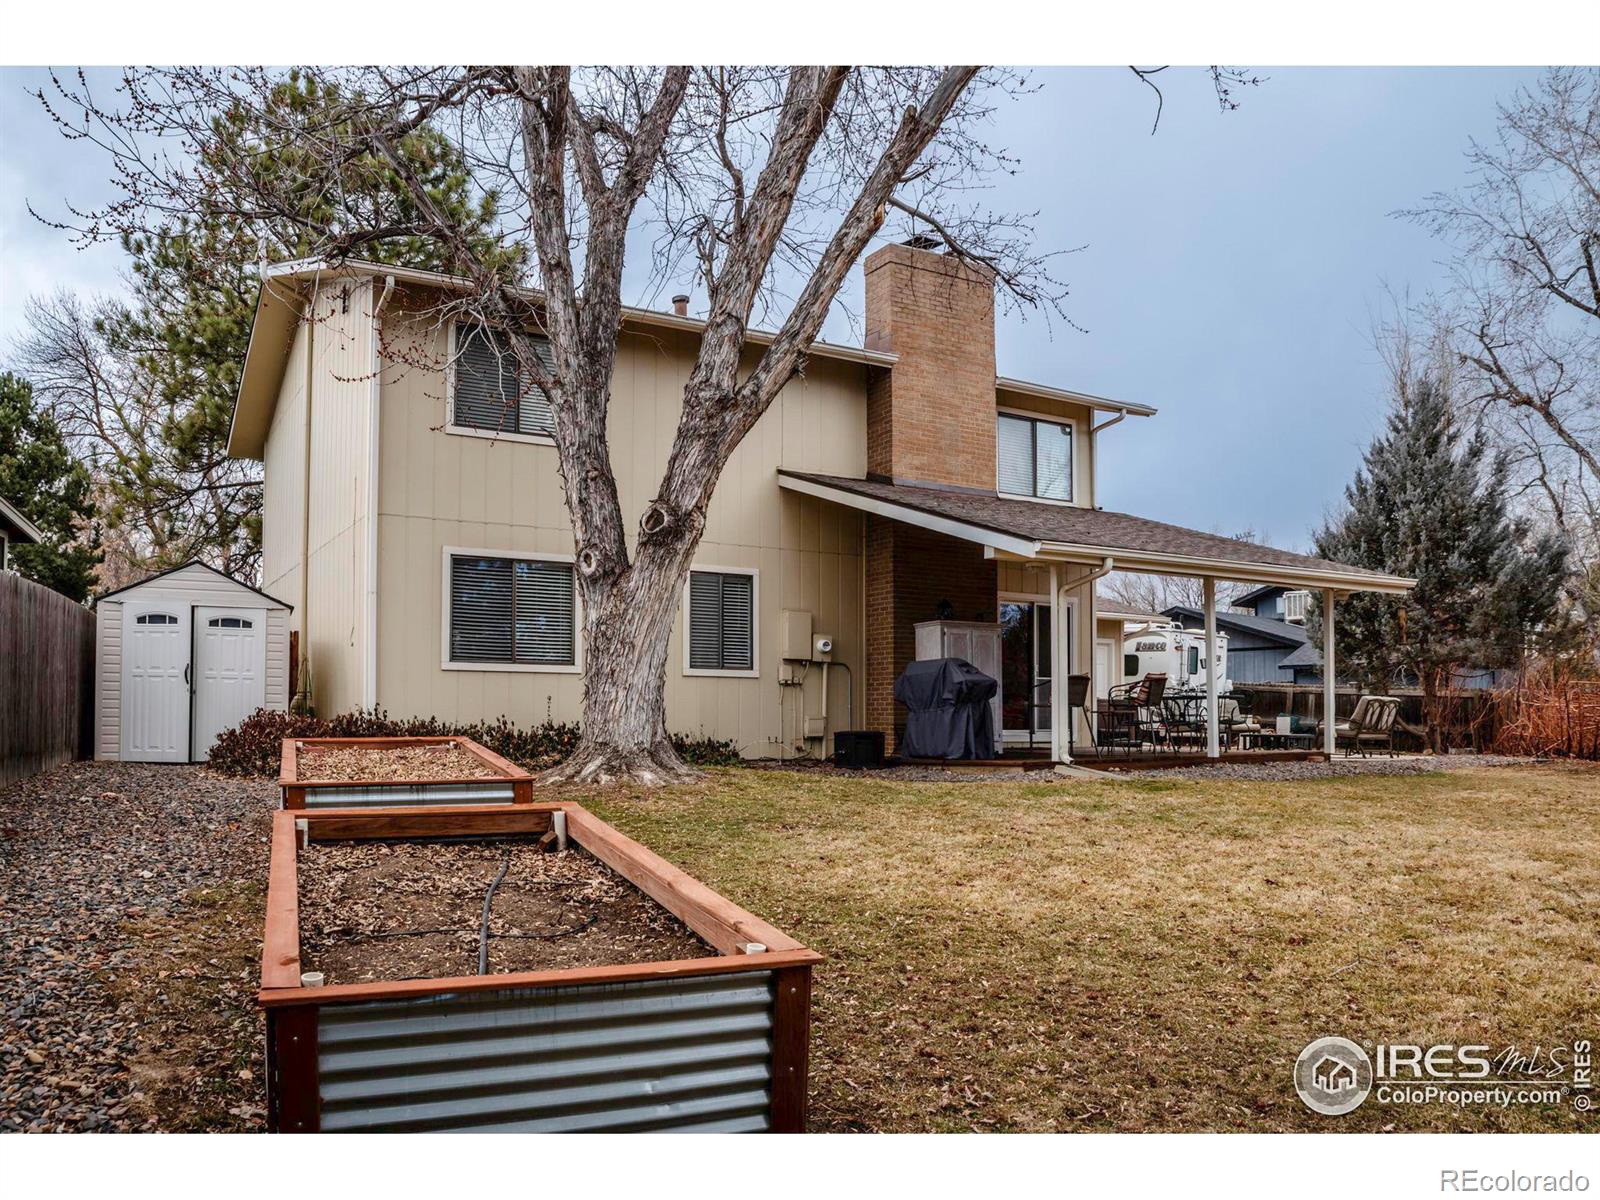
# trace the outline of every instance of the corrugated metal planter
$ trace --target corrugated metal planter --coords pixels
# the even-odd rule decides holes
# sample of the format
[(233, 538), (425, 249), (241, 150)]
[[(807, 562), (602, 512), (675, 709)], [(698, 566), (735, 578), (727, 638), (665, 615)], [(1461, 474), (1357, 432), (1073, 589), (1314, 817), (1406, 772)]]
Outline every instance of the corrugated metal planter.
[[(724, 898), (574, 803), (378, 810), (313, 808), (275, 813), (259, 1004), (267, 1011), (269, 1127), (274, 1131), (804, 1131), (806, 1115), (811, 973), (821, 956)], [(301, 986), (298, 905), (298, 837), (311, 841), (541, 834), (554, 826), (562, 813), (569, 838), (679, 918), (718, 952), (712, 957), (613, 966), (312, 987)]]
[[(470, 739), (455, 736), (402, 738), (283, 738), (279, 781), (284, 809), (343, 808), (391, 808), (418, 805), (477, 805), (533, 802), (533, 777), (526, 771)], [(300, 776), (300, 751), (319, 747), (379, 750), (390, 748), (451, 745), (469, 754), (496, 773), (494, 778), (330, 780), (305, 779)]]

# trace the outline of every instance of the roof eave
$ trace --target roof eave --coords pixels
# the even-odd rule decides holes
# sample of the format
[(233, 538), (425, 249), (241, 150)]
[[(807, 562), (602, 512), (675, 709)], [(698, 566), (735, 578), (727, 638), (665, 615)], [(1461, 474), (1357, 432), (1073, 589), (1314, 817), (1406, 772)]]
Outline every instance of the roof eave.
[(1416, 579), (1396, 576), (1335, 571), (1314, 568), (1208, 557), (1125, 550), (1109, 547), (1045, 541), (1041, 546), (1041, 557), (1061, 558), (1114, 556), (1118, 570), (1203, 577), (1208, 576), (1240, 582), (1290, 584), (1310, 589), (1352, 592), (1367, 591), (1389, 594), (1402, 594), (1416, 586)]
[(1043, 399), (1053, 400), (1079, 405), (1100, 411), (1114, 412), (1136, 416), (1154, 416), (1159, 411), (1152, 406), (1104, 397), (1069, 389), (1064, 389), (1007, 377), (996, 377), (996, 390)]
[(17, 530), (36, 544), (45, 541), (45, 534), (29, 519), (5, 500), (0, 498), (0, 512)]

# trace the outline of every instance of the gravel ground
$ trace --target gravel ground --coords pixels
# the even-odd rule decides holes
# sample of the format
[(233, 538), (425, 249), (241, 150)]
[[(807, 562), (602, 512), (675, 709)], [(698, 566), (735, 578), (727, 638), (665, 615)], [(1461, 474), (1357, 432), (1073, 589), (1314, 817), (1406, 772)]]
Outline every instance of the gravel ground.
[[(264, 1108), (259, 1020), (252, 1003), (259, 941), (244, 928), (259, 907), (274, 786), (268, 782), (227, 779), (197, 767), (75, 762), (0, 789), (0, 1129), (38, 1131), (261, 1128)], [(201, 905), (214, 910), (197, 919), (188, 911)]]
[[(1144, 770), (1108, 770), (1104, 773), (1111, 778), (1226, 779), (1262, 781), (1290, 781), (1358, 775), (1410, 775), (1484, 767), (1527, 765), (1538, 760), (1498, 755), (1466, 755), (1348, 758), (1339, 755), (1331, 762), (1302, 762), (1222, 763), (1212, 766), (1172, 767)], [(800, 759), (787, 761), (761, 760), (748, 765), (755, 769), (790, 771), (828, 776), (874, 778), (886, 781), (975, 783), (1015, 781), (1031, 775), (1043, 780), (1053, 776), (1021, 769), (951, 770), (928, 766), (894, 766), (868, 771), (846, 768), (818, 760)], [(1116, 763), (1112, 756), (1100, 761), (1089, 755), (1075, 760), (1077, 766), (1093, 769)]]
[[(1288, 761), (1253, 763), (1219, 763), (1215, 765), (1119, 772), (1117, 776), (1180, 779), (1228, 779), (1250, 781), (1289, 781), (1365, 775), (1392, 776), (1417, 775), (1441, 771), (1510, 766), (1526, 766), (1540, 760), (1498, 755), (1462, 754), (1435, 756), (1346, 758), (1341, 755), (1328, 762)], [(1092, 766), (1092, 762), (1084, 761), (1081, 765)]]

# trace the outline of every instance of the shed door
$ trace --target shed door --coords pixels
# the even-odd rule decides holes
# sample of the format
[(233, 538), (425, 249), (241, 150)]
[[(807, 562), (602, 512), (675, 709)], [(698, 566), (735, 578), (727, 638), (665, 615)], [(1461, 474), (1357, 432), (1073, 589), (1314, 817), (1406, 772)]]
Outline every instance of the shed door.
[(189, 758), (190, 676), (190, 607), (183, 603), (126, 602), (123, 606), (124, 636), (121, 717), (121, 757), (126, 760), (186, 762)]
[(198, 607), (195, 612), (193, 759), (204, 760), (220, 732), (239, 725), (248, 715), (265, 705), (266, 610)]

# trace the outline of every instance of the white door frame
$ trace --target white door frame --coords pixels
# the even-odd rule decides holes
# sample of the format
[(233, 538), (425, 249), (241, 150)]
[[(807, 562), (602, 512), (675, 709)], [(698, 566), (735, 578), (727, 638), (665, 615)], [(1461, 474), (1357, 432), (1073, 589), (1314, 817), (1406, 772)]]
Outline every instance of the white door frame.
[[(192, 703), (193, 688), (192, 677), (193, 652), (192, 633), (193, 615), (191, 605), (185, 602), (139, 601), (129, 600), (122, 605), (123, 635), (120, 693), (120, 718), (119, 757), (127, 761), (189, 762), (193, 722)], [(130, 702), (134, 696), (133, 675), (137, 617), (162, 612), (177, 618), (176, 632), (182, 647), (183, 676), (182, 735), (175, 738), (172, 752), (152, 758), (147, 750), (130, 747), (130, 736), (135, 726)]]

